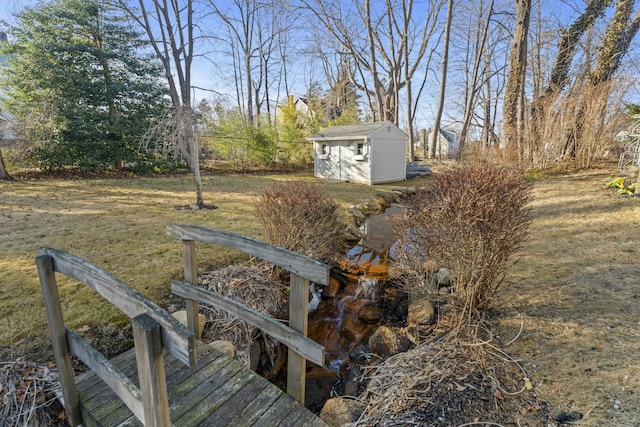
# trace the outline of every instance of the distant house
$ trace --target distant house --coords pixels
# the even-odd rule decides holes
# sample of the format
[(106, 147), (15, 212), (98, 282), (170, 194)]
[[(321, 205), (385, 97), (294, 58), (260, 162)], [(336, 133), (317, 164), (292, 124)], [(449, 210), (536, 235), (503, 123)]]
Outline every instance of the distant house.
[(391, 122), (378, 122), (376, 123), (330, 127), (306, 139), (314, 143), (314, 175), (319, 178), (370, 184), (374, 184), (400, 181), (406, 179), (406, 155), (408, 136)]
[[(452, 158), (457, 156), (460, 143), (460, 137), (457, 133), (448, 130), (440, 129), (436, 144), (435, 155), (436, 158)], [(427, 147), (431, 140), (431, 136), (433, 132), (431, 128), (427, 134), (425, 143)]]
[(293, 95), (288, 95), (286, 104), (282, 104), (277, 106), (275, 113), (276, 119), (277, 121), (281, 120), (282, 112), (283, 107), (294, 107), (297, 112), (304, 117), (314, 117), (315, 113), (314, 111), (310, 109), (307, 98), (301, 97), (297, 97)]

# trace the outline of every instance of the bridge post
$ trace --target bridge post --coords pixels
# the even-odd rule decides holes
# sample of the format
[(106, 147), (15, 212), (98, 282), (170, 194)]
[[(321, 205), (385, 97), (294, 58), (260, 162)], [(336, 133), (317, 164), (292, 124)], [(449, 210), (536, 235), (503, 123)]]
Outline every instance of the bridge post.
[(168, 397), (166, 382), (161, 333), (161, 327), (149, 314), (143, 313), (133, 318), (133, 330), (135, 350), (144, 415), (143, 425), (150, 427), (169, 427), (171, 423), (169, 412)]
[[(195, 240), (182, 240), (183, 248), (184, 276), (186, 281), (197, 287), (197, 267), (195, 243)], [(202, 331), (200, 331), (198, 316), (198, 300), (187, 299), (185, 300), (187, 316), (187, 327), (194, 333), (196, 340), (200, 340)]]
[[(307, 337), (308, 319), (308, 305), (310, 281), (303, 278), (291, 272), (290, 285), (289, 308), (289, 327)], [(306, 359), (289, 348), (288, 353), (287, 384), (287, 393), (303, 405), (305, 401), (306, 365)]]
[(53, 257), (39, 254), (35, 259), (44, 300), (56, 364), (58, 370), (64, 402), (64, 406), (70, 426), (80, 426), (83, 422), (80, 410), (79, 400), (76, 388), (66, 330), (63, 321), (57, 283), (54, 272)]

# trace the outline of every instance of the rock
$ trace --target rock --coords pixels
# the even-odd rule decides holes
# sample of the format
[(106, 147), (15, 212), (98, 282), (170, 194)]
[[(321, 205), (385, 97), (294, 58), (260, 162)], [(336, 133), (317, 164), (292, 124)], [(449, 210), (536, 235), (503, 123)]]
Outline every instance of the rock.
[(449, 286), (451, 283), (451, 275), (450, 271), (446, 268), (442, 267), (444, 268), (441, 268), (436, 272), (434, 276), (434, 280), (438, 288), (446, 286)]
[(396, 311), (403, 316), (407, 316), (409, 308), (409, 301), (410, 300), (406, 299), (398, 302), (396, 307)]
[(340, 328), (340, 333), (344, 338), (350, 342), (355, 342), (359, 337), (363, 335), (368, 325), (360, 321), (359, 320), (354, 313), (347, 313), (344, 317), (341, 323)]
[(338, 427), (348, 423), (354, 422), (358, 420), (366, 408), (365, 404), (356, 400), (337, 397), (327, 400), (320, 413), (320, 418), (329, 425)]
[(569, 424), (582, 419), (583, 418), (583, 414), (577, 411), (569, 413), (561, 409), (557, 409), (552, 412), (552, 416), (554, 420), (561, 424)]
[(400, 202), (405, 196), (405, 195), (402, 191), (396, 190), (392, 190), (392, 192), (390, 193), (393, 197), (393, 201), (396, 203)]
[(367, 205), (367, 211), (371, 213), (376, 214), (380, 213), (384, 210), (383, 205), (380, 204), (375, 201), (369, 201)]
[(249, 354), (250, 356), (250, 370), (257, 371), (259, 364), (262, 350), (262, 346), (261, 346), (259, 341), (254, 340), (251, 345)]
[(431, 301), (426, 297), (420, 297), (410, 301), (408, 310), (407, 321), (408, 325), (433, 325), (436, 319), (435, 312), (435, 307), (432, 301)]
[(373, 334), (368, 341), (371, 352), (381, 357), (386, 358), (398, 353), (407, 351), (412, 343), (407, 338), (396, 333), (388, 327), (384, 326), (380, 326)]
[[(172, 313), (172, 316), (182, 323), (182, 324), (187, 325), (187, 314), (186, 310), (183, 310)], [(198, 313), (198, 319), (200, 335), (202, 336), (206, 322), (206, 318), (204, 314), (200, 313)]]
[(350, 236), (352, 237), (348, 240), (359, 240), (363, 238), (365, 236), (363, 232), (356, 225), (351, 223), (347, 225), (344, 231), (346, 236)]
[(362, 211), (362, 210), (355, 207), (352, 209), (350, 209), (351, 213), (354, 217), (356, 220), (360, 222), (365, 220), (366, 218), (365, 214)]
[(357, 313), (357, 315), (359, 318), (368, 322), (377, 322), (381, 317), (381, 312), (380, 308), (373, 304), (369, 304), (360, 308)]
[(384, 210), (384, 208), (388, 205), (388, 201), (383, 195), (378, 194), (374, 196), (373, 201), (376, 205), (380, 206), (380, 211)]
[(228, 357), (235, 358), (235, 347), (233, 343), (229, 341), (221, 340), (216, 340), (207, 344), (209, 345), (225, 355), (230, 356)]
[(342, 283), (336, 278), (332, 276), (330, 276), (329, 280), (329, 284), (326, 289), (325, 295), (330, 298), (335, 298), (338, 294), (342, 286)]

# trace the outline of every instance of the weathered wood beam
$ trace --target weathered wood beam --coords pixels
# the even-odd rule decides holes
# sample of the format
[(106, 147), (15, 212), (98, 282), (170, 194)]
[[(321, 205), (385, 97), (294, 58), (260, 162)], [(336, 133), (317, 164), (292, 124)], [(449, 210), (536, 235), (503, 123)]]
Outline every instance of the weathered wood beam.
[[(194, 240), (183, 240), (183, 255), (184, 273), (185, 281), (197, 286), (197, 266), (195, 242)], [(196, 339), (200, 338), (201, 334), (198, 317), (199, 308), (198, 307), (198, 301), (186, 298), (185, 303), (187, 315), (187, 326), (195, 335)]]
[[(289, 327), (306, 337), (308, 326), (308, 310), (309, 290), (310, 282), (291, 272), (290, 283), (289, 310)], [(287, 393), (304, 405), (305, 399), (306, 369), (306, 361), (303, 356), (295, 352), (290, 348), (288, 354), (287, 383)], [(321, 367), (325, 363), (319, 363)]]
[(329, 284), (330, 270), (329, 266), (311, 258), (286, 249), (234, 233), (209, 228), (201, 226), (174, 224), (167, 224), (167, 233), (170, 237), (183, 240), (192, 240), (215, 244), (236, 249), (260, 258), (306, 279), (325, 286)]
[(79, 336), (67, 328), (67, 333), (69, 345), (72, 352), (78, 357), (108, 385), (127, 406), (140, 421), (144, 420), (144, 412), (141, 395), (140, 391), (137, 386), (106, 358), (87, 343)]

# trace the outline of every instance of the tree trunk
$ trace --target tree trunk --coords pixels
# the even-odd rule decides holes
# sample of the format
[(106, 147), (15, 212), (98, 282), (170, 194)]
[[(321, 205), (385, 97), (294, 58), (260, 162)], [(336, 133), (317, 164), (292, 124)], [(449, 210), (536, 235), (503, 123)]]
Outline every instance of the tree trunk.
[(10, 181), (14, 179), (8, 174), (6, 168), (2, 154), (2, 152), (0, 149), (0, 180), (6, 181)]
[(434, 159), (438, 137), (440, 130), (440, 124), (444, 106), (446, 87), (446, 83), (448, 64), (448, 57), (450, 33), (454, 4), (453, 0), (448, 0), (447, 13), (444, 38), (442, 63), (441, 80), (438, 105), (429, 143), (429, 157)]
[(516, 24), (512, 42), (509, 60), (509, 68), (505, 88), (505, 92), (503, 102), (503, 129), (506, 149), (516, 150), (518, 145), (518, 107), (526, 75), (527, 53), (527, 42), (530, 18), (531, 6), (531, 0), (517, 0), (517, 13)]
[(617, 0), (615, 7), (614, 16), (610, 24), (605, 31), (596, 62), (595, 68), (591, 75), (591, 81), (594, 86), (610, 80), (621, 64), (623, 58), (629, 50), (630, 43), (637, 33), (640, 26), (640, 10), (636, 12), (635, 16), (631, 20), (631, 15), (634, 6), (635, 0)]

